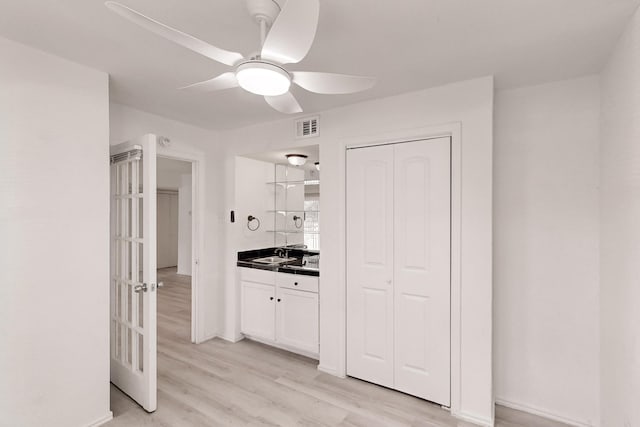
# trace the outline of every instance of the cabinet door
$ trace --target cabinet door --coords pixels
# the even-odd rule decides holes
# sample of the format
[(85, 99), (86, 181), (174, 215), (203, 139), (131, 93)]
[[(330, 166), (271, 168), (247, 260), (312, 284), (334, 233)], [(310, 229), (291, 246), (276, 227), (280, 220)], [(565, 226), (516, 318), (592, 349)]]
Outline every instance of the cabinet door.
[(450, 366), (450, 138), (427, 140), (394, 145), (394, 262), (395, 388), (440, 404), (450, 406)]
[(318, 320), (318, 294), (316, 293), (279, 288), (278, 291), (276, 308), (277, 326), (276, 339), (278, 343), (292, 347), (312, 353), (318, 353), (319, 349), (318, 340), (319, 325)]
[(275, 286), (245, 281), (241, 281), (241, 329), (242, 333), (255, 337), (273, 341), (275, 338)]
[(347, 151), (347, 225), (346, 235), (347, 243), (347, 374), (359, 378), (388, 387), (394, 386), (393, 344), (393, 166), (393, 146), (387, 145)]

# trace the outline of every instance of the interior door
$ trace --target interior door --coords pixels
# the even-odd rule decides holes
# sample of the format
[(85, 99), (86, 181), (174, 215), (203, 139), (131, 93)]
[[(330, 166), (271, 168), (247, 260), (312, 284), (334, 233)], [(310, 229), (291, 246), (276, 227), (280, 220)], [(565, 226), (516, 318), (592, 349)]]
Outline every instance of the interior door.
[(450, 141), (448, 137), (394, 145), (394, 261), (395, 389), (447, 406), (450, 402)]
[(393, 170), (393, 146), (387, 145), (347, 151), (347, 232), (347, 374), (388, 387), (394, 386), (393, 341)]
[(112, 147), (111, 152), (111, 276), (110, 284), (111, 299), (111, 339), (110, 352), (111, 382), (141, 405), (147, 412), (156, 410), (157, 378), (156, 353), (157, 338), (156, 333), (156, 139), (154, 135), (146, 135), (135, 140)]

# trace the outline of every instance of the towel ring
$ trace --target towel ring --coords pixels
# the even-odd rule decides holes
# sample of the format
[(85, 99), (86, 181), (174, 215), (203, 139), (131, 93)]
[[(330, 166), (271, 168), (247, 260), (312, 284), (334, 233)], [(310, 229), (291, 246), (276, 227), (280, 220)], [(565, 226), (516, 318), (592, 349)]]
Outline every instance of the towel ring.
[[(294, 215), (293, 218), (294, 224), (297, 229), (301, 228), (303, 224), (303, 218), (299, 216)], [(298, 225), (298, 221), (299, 219), (299, 224), (301, 225)]]
[[(258, 218), (251, 215), (248, 216), (247, 228), (251, 231), (255, 231), (259, 229), (261, 224), (259, 219)], [(254, 229), (251, 227), (251, 223), (254, 221), (258, 222)]]

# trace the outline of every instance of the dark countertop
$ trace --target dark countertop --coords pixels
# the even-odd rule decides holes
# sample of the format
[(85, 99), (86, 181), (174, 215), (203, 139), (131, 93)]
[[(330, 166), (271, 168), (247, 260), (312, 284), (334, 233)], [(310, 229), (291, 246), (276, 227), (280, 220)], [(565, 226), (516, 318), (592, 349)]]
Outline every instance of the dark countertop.
[(319, 277), (319, 252), (315, 251), (308, 251), (303, 249), (289, 248), (289, 256), (297, 259), (290, 262), (277, 265), (273, 265), (254, 262), (253, 260), (274, 255), (277, 248), (266, 248), (250, 251), (238, 252), (237, 266), (240, 267), (250, 268), (294, 274)]

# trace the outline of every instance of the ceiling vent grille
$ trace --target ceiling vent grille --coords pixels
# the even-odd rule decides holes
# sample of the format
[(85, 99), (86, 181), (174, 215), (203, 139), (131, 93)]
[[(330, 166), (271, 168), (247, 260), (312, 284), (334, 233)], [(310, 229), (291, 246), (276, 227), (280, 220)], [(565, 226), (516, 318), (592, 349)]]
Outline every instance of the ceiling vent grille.
[(319, 117), (315, 116), (317, 117), (312, 117), (303, 119), (296, 121), (296, 138), (298, 139), (315, 137), (319, 136)]

